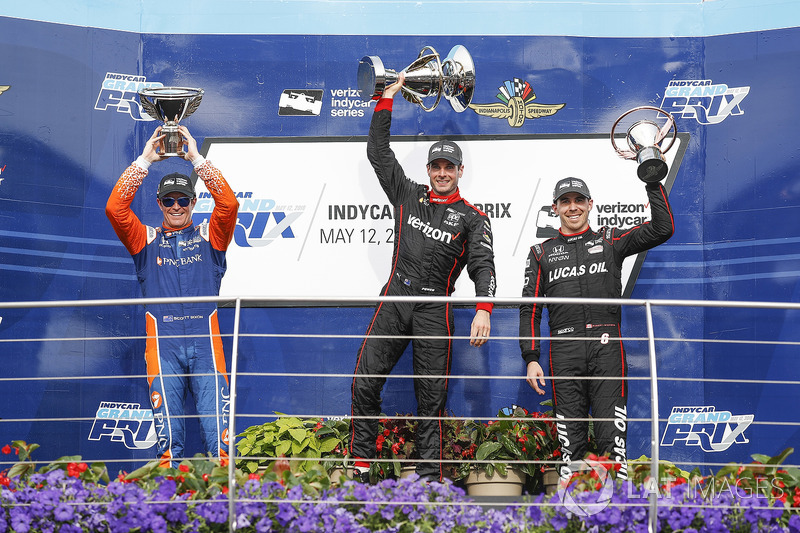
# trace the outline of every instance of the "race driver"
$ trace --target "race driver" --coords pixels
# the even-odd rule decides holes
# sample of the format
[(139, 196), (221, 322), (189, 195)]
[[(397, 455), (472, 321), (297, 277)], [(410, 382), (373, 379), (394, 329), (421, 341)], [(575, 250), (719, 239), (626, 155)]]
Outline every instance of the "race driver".
[[(622, 379), (628, 374), (620, 328), (621, 306), (602, 305), (547, 304), (550, 334), (550, 375), (556, 377), (601, 377), (610, 379), (553, 379), (554, 409), (563, 462), (559, 472), (563, 480), (568, 480), (575, 469), (570, 463), (582, 461), (588, 451), (588, 417), (591, 410), (598, 452), (620, 463), (618, 477), (627, 479), (627, 383)], [(666, 191), (659, 182), (647, 184), (646, 189), (651, 211), (651, 221), (628, 229), (604, 227), (594, 232), (590, 227), (588, 217), (594, 203), (584, 180), (570, 177), (559, 180), (554, 189), (552, 207), (560, 219), (559, 235), (531, 247), (526, 264), (523, 297), (621, 298), (621, 271), (624, 258), (647, 250), (667, 241), (674, 233), (674, 223)], [(527, 382), (539, 395), (544, 394), (544, 375), (540, 362), (540, 342), (532, 337), (540, 337), (542, 304), (525, 304), (520, 306), (520, 343), (522, 356), (527, 366)], [(591, 340), (568, 340), (586, 338)]]
[[(404, 82), (402, 73), (397, 82), (387, 88), (376, 106), (369, 131), (367, 154), (382, 187), (394, 208), (394, 247), (390, 277), (380, 294), (384, 296), (449, 296), (462, 269), (466, 266), (478, 297), (493, 297), (496, 288), (492, 233), (488, 217), (460, 196), (458, 184), (464, 170), (461, 149), (453, 141), (438, 141), (430, 147), (427, 166), (430, 187), (408, 179), (390, 147), (390, 130), (394, 97)], [(390, 373), (407, 346), (412, 335), (413, 369), (415, 375), (442, 376), (437, 378), (415, 379), (414, 385), (419, 419), (416, 442), (420, 458), (415, 470), (420, 477), (441, 480), (443, 476), (441, 461), (442, 422), (436, 418), (444, 415), (452, 353), (453, 313), (451, 303), (406, 303), (384, 302), (377, 304), (364, 341), (358, 353), (352, 389), (351, 455), (355, 460), (354, 473), (363, 481), (367, 481), (371, 460), (375, 458), (382, 389), (386, 375)], [(489, 339), (492, 303), (478, 303), (471, 326), (470, 345), (481, 346)], [(382, 336), (404, 336), (400, 338), (379, 338)]]
[(146, 144), (141, 155), (121, 175), (107, 202), (106, 213), (117, 235), (132, 256), (144, 298), (171, 298), (171, 304), (146, 305), (145, 316), (147, 337), (145, 358), (150, 399), (154, 414), (157, 442), (157, 456), (165, 467), (174, 466), (185, 456), (184, 404), (188, 391), (192, 394), (200, 422), (205, 452), (227, 463), (229, 399), (227, 374), (215, 303), (184, 303), (184, 297), (218, 296), (221, 281), (226, 269), (226, 252), (236, 225), (238, 205), (235, 195), (219, 171), (198, 152), (196, 141), (185, 126), (179, 126), (185, 150), (178, 154), (190, 163), (213, 197), (215, 206), (209, 220), (197, 226), (192, 224), (192, 212), (197, 200), (193, 181), (186, 175), (174, 173), (162, 177), (157, 190), (157, 202), (163, 214), (162, 227), (150, 227), (141, 223), (129, 206), (153, 163), (165, 159), (161, 129), (157, 128)]

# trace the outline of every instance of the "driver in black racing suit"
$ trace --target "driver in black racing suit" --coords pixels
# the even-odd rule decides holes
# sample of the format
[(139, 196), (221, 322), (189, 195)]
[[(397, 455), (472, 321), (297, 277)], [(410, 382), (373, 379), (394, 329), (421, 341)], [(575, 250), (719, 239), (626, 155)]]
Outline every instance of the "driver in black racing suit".
[[(492, 233), (488, 217), (460, 197), (457, 183), (464, 170), (460, 148), (453, 141), (438, 141), (430, 147), (427, 167), (431, 188), (408, 179), (390, 147), (390, 129), (393, 98), (404, 82), (402, 73), (396, 83), (388, 87), (376, 106), (369, 131), (367, 154), (381, 185), (394, 208), (394, 247), (390, 277), (380, 294), (384, 296), (449, 296), (453, 291), (456, 280), (466, 264), (478, 297), (493, 297), (496, 287)], [(419, 419), (416, 446), (421, 459), (415, 468), (420, 477), (442, 479), (442, 422), (434, 418), (444, 416), (452, 352), (453, 314), (451, 303), (408, 303), (380, 302), (377, 306), (358, 355), (352, 389), (351, 454), (355, 460), (354, 474), (362, 480), (367, 480), (370, 463), (376, 456), (376, 441), (384, 377), (358, 377), (365, 374), (386, 376), (393, 369), (412, 337), (414, 375), (442, 376), (438, 378), (414, 379), (418, 417), (435, 417), (431, 420)], [(471, 327), (471, 345), (480, 347), (488, 340), (492, 303), (478, 303)], [(377, 338), (386, 335), (403, 337)]]
[[(570, 419), (587, 418), (591, 409), (598, 452), (619, 463), (618, 478), (627, 479), (627, 384), (623, 378), (628, 374), (620, 330), (621, 306), (548, 304), (550, 336), (550, 376), (608, 377), (613, 379), (589, 380), (553, 380), (554, 409), (562, 456), (561, 478), (567, 480), (571, 475), (570, 463), (584, 459), (588, 449), (588, 422)], [(674, 223), (666, 191), (660, 183), (646, 184), (652, 221), (627, 229), (604, 227), (596, 232), (589, 227), (588, 216), (593, 204), (588, 188), (581, 179), (565, 177), (556, 184), (553, 197), (553, 210), (559, 215), (561, 223), (559, 235), (531, 247), (526, 265), (523, 297), (621, 298), (621, 274), (623, 259), (662, 244), (674, 234)], [(527, 368), (527, 381), (540, 395), (544, 393), (543, 371), (539, 363), (540, 343), (531, 337), (539, 337), (543, 304), (525, 304), (520, 306), (520, 346)], [(569, 340), (577, 337), (591, 337), (595, 341)]]

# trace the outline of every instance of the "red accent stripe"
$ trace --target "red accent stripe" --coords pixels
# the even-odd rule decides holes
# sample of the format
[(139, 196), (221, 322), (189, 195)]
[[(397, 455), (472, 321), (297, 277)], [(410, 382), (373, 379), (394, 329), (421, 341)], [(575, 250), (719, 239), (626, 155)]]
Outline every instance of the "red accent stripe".
[(458, 263), (458, 259), (462, 258), (464, 256), (466, 249), (466, 240), (462, 245), (462, 250), (460, 254), (455, 258), (453, 264), (449, 273), (446, 287), (447, 287), (446, 295), (449, 296), (450, 294), (449, 290), (451, 286), (451, 279), (456, 267)]
[[(353, 381), (351, 387), (351, 395), (355, 397), (355, 384), (356, 378), (367, 339), (369, 336), (382, 306), (384, 302), (381, 302), (375, 312), (372, 320), (365, 335), (365, 337), (358, 354), (356, 366), (355, 368)], [(355, 438), (355, 433), (354, 424), (351, 424), (351, 429), (350, 452), (353, 456), (353, 445)], [(351, 417), (355, 416), (352, 404), (351, 402)]]
[[(376, 310), (358, 354), (351, 390), (353, 396), (355, 392), (355, 382), (357, 373), (367, 339), (370, 334), (379, 313), (384, 302), (381, 302)], [(402, 232), (402, 224), (399, 223), (396, 244), (398, 253), (395, 256), (394, 261), (388, 282), (382, 296), (386, 296), (394, 275), (399, 254), (400, 241)], [(355, 437), (355, 433), (353, 424), (351, 424), (351, 435), (350, 448), (351, 456), (353, 451), (352, 447)], [(401, 204), (398, 220), (403, 220), (403, 207)], [(351, 403), (351, 418), (354, 414)]]
[[(625, 379), (625, 360), (623, 344), (621, 340), (617, 342), (619, 342), (621, 362), (621, 377)], [(621, 383), (621, 397), (625, 398), (625, 384), (624, 379)], [(617, 325), (618, 331), (618, 337), (622, 338), (620, 324)]]
[[(445, 323), (447, 324), (448, 342), (445, 373), (446, 373), (444, 390), (445, 388), (445, 396), (447, 393), (449, 382), (449, 372), (452, 348), (452, 331), (450, 327), (450, 323), (448, 319), (450, 311), (450, 303), (447, 303), (445, 309)], [(442, 420), (439, 419), (438, 424), (439, 428), (440, 444), (439, 480), (443, 480), (443, 464), (442, 466), (443, 454), (442, 443), (443, 437)], [(439, 409), (438, 416), (440, 417), (444, 414)]]
[[(534, 297), (539, 297), (540, 284), (541, 280), (541, 274), (542, 270), (540, 264), (537, 270), (537, 278), (535, 286), (536, 288), (534, 295)], [(533, 305), (531, 317), (531, 322), (530, 326), (532, 335), (535, 335), (535, 330), (534, 325), (536, 310), (538, 303), (534, 303)], [(535, 339), (531, 339), (531, 350), (535, 349)]]
[(387, 110), (391, 111), (393, 107), (393, 98), (380, 98), (375, 108), (375, 112), (382, 110)]
[[(551, 341), (549, 350), (550, 364), (550, 373), (551, 377), (554, 376), (552, 359), (552, 339)], [(555, 385), (556, 380), (552, 380), (553, 400), (553, 407), (557, 406), (556, 388)]]

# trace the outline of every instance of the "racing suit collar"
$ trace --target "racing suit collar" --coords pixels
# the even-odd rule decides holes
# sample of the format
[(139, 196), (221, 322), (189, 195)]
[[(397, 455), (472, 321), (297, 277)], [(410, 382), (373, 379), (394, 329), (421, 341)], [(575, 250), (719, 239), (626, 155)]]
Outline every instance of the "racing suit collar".
[(429, 197), (430, 201), (434, 203), (441, 204), (447, 204), (454, 203), (462, 199), (460, 195), (459, 189), (455, 189), (457, 190), (452, 194), (447, 196), (441, 196), (430, 190)]
[(180, 234), (193, 226), (191, 222), (185, 226), (181, 228), (168, 228), (162, 224), (161, 230), (165, 237), (169, 237), (173, 235)]
[(561, 237), (567, 241), (567, 242), (571, 242), (582, 238), (586, 235), (591, 233), (591, 227), (587, 226), (585, 230), (581, 232), (573, 234), (566, 234), (561, 231), (561, 229), (558, 230)]

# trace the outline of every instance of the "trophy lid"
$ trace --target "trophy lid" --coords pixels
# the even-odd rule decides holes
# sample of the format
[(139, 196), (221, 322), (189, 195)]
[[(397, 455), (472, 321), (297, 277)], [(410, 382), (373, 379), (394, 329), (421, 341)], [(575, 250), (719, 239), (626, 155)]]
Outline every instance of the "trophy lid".
[(358, 85), (362, 101), (369, 101), (382, 95), (386, 86), (386, 70), (381, 60), (378, 56), (365, 56), (359, 61), (359, 65), (357, 77), (358, 81)]
[(468, 50), (462, 45), (457, 45), (452, 48), (442, 64), (445, 83), (445, 96), (456, 112), (462, 112), (467, 109), (473, 98), (476, 80), (476, 75), (474, 62)]

